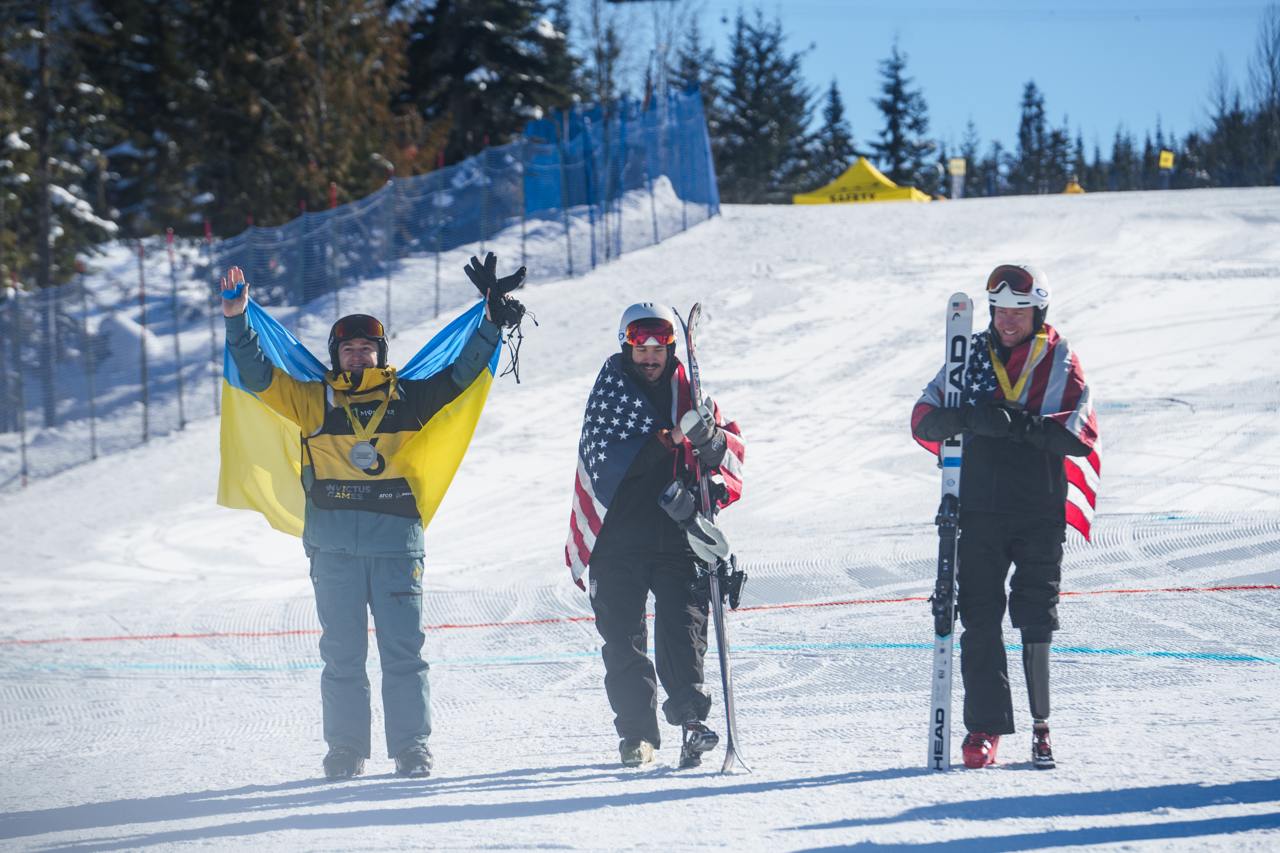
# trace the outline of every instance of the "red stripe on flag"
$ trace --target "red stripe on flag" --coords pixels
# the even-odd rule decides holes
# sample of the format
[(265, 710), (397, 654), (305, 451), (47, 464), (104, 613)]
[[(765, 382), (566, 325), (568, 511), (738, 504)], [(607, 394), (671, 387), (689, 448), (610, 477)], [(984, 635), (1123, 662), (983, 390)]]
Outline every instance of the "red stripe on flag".
[(1096, 508), (1096, 494), (1087, 481), (1085, 476), (1078, 463), (1073, 460), (1064, 460), (1064, 469), (1068, 482), (1076, 486), (1083, 494), (1091, 507)]
[[(578, 553), (579, 561), (582, 565), (589, 565), (591, 551), (586, 546), (585, 541), (578, 527), (576, 513), (571, 513), (570, 528), (571, 526), (571, 537)], [(566, 552), (566, 564), (572, 566), (568, 559), (569, 555)]]
[(1068, 500), (1065, 505), (1066, 523), (1077, 530), (1084, 537), (1086, 541), (1091, 541), (1091, 533), (1090, 535), (1091, 524), (1088, 518), (1078, 506)]
[(1093, 449), (1086, 458), (1086, 459), (1092, 467), (1097, 475), (1101, 476), (1101, 465), (1100, 456), (1097, 450)]
[(591, 532), (593, 536), (598, 536), (603, 523), (596, 513), (593, 496), (585, 490), (579, 473), (575, 478), (575, 493), (576, 501), (586, 519)]

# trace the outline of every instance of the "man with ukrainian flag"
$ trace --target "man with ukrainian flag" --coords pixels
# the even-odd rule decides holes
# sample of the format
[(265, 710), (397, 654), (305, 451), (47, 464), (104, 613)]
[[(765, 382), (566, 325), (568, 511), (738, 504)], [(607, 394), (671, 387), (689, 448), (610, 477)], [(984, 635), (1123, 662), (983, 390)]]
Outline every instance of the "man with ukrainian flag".
[(524, 283), (525, 268), (499, 280), (492, 252), (482, 263), (473, 257), (465, 272), (486, 299), (455, 319), (401, 369), (388, 366), (386, 329), (376, 318), (361, 313), (344, 317), (333, 324), (328, 340), (329, 370), (249, 297), (249, 287), (240, 268), (232, 267), (222, 282), (226, 337), (219, 504), (261, 511), (275, 528), (301, 536), (307, 554), (321, 629), (323, 735), (329, 748), (322, 764), (328, 779), (345, 779), (361, 774), (371, 750), (370, 688), (366, 670), (369, 611), (373, 612), (381, 663), (386, 745), (399, 776), (424, 777), (431, 771), (428, 665), (421, 655), (425, 637), (421, 624), (424, 530), (460, 464), (491, 386), (505, 327), (518, 327), (525, 309), (507, 294)]

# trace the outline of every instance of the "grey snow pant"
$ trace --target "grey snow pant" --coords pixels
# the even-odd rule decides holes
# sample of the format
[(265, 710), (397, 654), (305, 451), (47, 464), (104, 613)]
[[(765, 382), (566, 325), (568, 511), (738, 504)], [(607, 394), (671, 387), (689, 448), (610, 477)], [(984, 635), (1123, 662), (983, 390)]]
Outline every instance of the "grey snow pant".
[(427, 744), (431, 729), (427, 662), (421, 656), (425, 635), (421, 625), (422, 603), (422, 559), (407, 557), (363, 557), (319, 551), (311, 556), (311, 575), (322, 632), (319, 647), (324, 666), (321, 683), (324, 740), (331, 747), (350, 747), (366, 758), (370, 756), (371, 738), (370, 685), (366, 670), (369, 610), (373, 613), (382, 671), (382, 694), (387, 752), (391, 758), (410, 746)]

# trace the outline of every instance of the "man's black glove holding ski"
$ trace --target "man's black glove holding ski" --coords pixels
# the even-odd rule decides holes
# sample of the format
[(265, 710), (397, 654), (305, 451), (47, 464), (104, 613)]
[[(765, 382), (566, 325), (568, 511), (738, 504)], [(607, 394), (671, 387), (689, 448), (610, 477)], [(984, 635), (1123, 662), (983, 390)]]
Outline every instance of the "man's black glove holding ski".
[(715, 469), (720, 466), (727, 451), (727, 440), (722, 429), (715, 424), (713, 403), (709, 400), (704, 400), (700, 408), (690, 410), (681, 418), (680, 429), (691, 445), (694, 453), (705, 469)]
[(475, 256), (471, 257), (470, 262), (464, 269), (468, 277), (487, 301), (487, 312), (493, 323), (504, 328), (513, 328), (519, 325), (526, 311), (523, 305), (508, 294), (523, 285), (526, 275), (526, 268), (522, 266), (513, 274), (500, 278), (496, 275), (497, 260), (496, 255), (490, 251), (482, 264)]
[(975, 435), (993, 438), (1010, 438), (1015, 411), (999, 401), (988, 401), (977, 405), (962, 408), (965, 431), (971, 432)]

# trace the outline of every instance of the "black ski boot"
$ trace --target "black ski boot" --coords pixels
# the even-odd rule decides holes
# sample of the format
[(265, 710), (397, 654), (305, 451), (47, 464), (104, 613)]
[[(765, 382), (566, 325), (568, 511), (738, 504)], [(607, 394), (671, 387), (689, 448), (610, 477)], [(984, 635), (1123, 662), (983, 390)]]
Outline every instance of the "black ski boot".
[(402, 750), (395, 758), (395, 771), (397, 776), (412, 778), (424, 778), (430, 776), (433, 764), (433, 757), (427, 745), (414, 745)]
[(693, 721), (682, 724), (682, 745), (679, 768), (683, 769), (700, 766), (702, 759), (702, 754), (715, 748), (719, 742), (719, 737), (717, 733), (707, 728), (705, 724), (697, 721)]
[(348, 779), (364, 774), (365, 758), (360, 756), (354, 748), (339, 746), (331, 748), (323, 760), (323, 765), (326, 778), (330, 780)]
[(1033, 736), (1031, 753), (1033, 765), (1038, 769), (1052, 769), (1056, 766), (1050, 743), (1049, 727), (1046, 721), (1034, 721), (1033, 726)]

